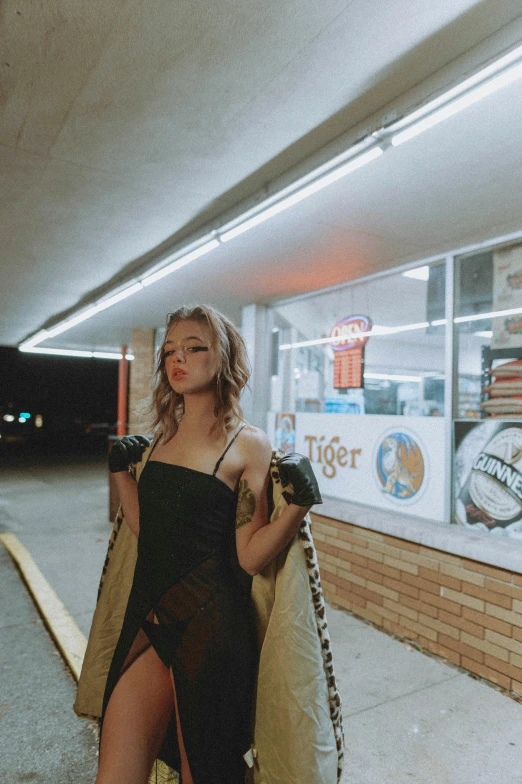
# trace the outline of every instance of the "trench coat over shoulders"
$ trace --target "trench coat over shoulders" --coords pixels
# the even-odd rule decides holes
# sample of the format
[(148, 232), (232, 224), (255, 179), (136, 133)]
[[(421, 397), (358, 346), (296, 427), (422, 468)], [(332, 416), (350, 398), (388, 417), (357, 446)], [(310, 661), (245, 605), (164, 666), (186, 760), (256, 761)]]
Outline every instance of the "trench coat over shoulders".
[[(256, 617), (259, 660), (256, 688), (253, 742), (247, 760), (246, 784), (338, 784), (342, 773), (344, 741), (341, 702), (333, 669), (332, 655), (315, 547), (310, 530), (311, 517), (307, 513), (297, 535), (271, 563), (252, 579), (251, 597)], [(128, 526), (120, 506), (113, 526), (98, 590), (97, 600), (73, 709), (79, 717), (99, 722), (107, 676), (123, 622), (133, 577), (137, 553), (137, 539)], [(268, 495), (271, 522), (275, 520), (287, 505), (276, 462), (284, 453), (273, 450)], [(172, 771), (162, 760), (155, 760), (150, 779), (150, 783), (173, 784), (177, 780)], [(150, 446), (133, 469), (137, 481), (151, 451)]]

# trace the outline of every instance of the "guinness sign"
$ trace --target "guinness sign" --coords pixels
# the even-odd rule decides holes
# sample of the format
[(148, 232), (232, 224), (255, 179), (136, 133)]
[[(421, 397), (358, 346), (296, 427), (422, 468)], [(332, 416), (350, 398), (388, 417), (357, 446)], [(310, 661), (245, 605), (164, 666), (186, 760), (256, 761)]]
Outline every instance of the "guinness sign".
[[(455, 505), (456, 522), (470, 526), (476, 526), (490, 530), (496, 528), (522, 529), (522, 428), (513, 423), (503, 422), (477, 425), (477, 432), (471, 431), (461, 441), (456, 452), (456, 459), (464, 460), (469, 466), (468, 474), (458, 494)], [(479, 445), (480, 427), (488, 440), (481, 439), (480, 449), (473, 454), (469, 454), (473, 444)], [(456, 422), (456, 427), (464, 425)]]

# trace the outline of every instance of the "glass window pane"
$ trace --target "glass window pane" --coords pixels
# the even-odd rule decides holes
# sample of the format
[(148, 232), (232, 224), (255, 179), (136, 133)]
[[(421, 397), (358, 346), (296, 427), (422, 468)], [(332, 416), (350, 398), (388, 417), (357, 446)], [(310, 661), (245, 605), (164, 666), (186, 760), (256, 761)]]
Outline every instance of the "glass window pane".
[(509, 368), (517, 368), (516, 364), (499, 371), (498, 378), (492, 371), (510, 362), (522, 363), (522, 313), (516, 311), (522, 311), (522, 245), (518, 244), (458, 258), (456, 262), (456, 286), (455, 335), (458, 363), (458, 386), (457, 419), (510, 418), (522, 413), (522, 404), (519, 398), (522, 393), (522, 375), (520, 386), (509, 386), (499, 375), (509, 378)]
[[(273, 357), (272, 368), (271, 411), (367, 414), (396, 414), (413, 416), (444, 415), (445, 291), (445, 261), (406, 273), (395, 273), (358, 284), (338, 288), (274, 307)], [(363, 388), (352, 388), (358, 360), (363, 359)], [(371, 328), (363, 353), (357, 334)], [(336, 333), (346, 337), (344, 341), (332, 342), (332, 332), (337, 324)], [(352, 341), (355, 351), (344, 347)]]

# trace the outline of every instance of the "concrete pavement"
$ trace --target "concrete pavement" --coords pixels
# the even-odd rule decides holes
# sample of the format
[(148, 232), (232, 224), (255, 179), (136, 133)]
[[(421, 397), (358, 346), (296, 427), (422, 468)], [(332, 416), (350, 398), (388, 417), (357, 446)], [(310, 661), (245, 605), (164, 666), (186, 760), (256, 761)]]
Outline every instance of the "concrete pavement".
[[(452, 667), (416, 651), (341, 610), (329, 609), (328, 618), (331, 632), (335, 667), (344, 703), (346, 761), (342, 784), (522, 784), (522, 705)], [(2, 695), (0, 699), (1, 757), (0, 780), (9, 784), (31, 781), (47, 784), (93, 784), (96, 766), (96, 744), (93, 726), (73, 714), (74, 682), (55, 649), (8, 554), (0, 548), (2, 599), (0, 606)], [(0, 530), (17, 534), (84, 634), (88, 634), (109, 533), (107, 477), (105, 459), (71, 457), (67, 460), (15, 461), (0, 468)]]
[(0, 577), (2, 589), (0, 593), (0, 781), (4, 784), (16, 784), (23, 782), (62, 784), (92, 784), (96, 775), (97, 761), (97, 738), (93, 724), (78, 720), (71, 709), (75, 692), (75, 681), (63, 661), (38, 614), (22, 580), (5, 549), (0, 546)]

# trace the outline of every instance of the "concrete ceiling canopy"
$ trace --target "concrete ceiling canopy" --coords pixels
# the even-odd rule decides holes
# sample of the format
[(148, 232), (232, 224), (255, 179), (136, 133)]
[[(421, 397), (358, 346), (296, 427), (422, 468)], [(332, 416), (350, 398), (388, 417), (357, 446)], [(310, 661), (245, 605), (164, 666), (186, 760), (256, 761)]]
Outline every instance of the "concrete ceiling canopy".
[[(0, 225), (3, 283), (0, 292), (0, 344), (16, 345), (43, 327), (51, 327), (140, 277), (166, 257), (171, 249), (205, 233), (331, 158), (465, 78), (522, 42), (522, 19), (518, 0), (374, 0), (291, 1), (286, 3), (222, 0), (209, 4), (157, 2), (151, 6), (135, 0), (81, 3), (63, 0), (31, 5), (8, 0), (3, 4), (0, 121)], [(238, 322), (241, 307), (253, 301), (265, 302), (348, 280), (483, 239), (521, 230), (522, 86), (521, 79), (311, 197), (76, 326), (46, 341), (45, 346), (110, 351), (129, 341), (131, 326), (159, 326), (165, 313), (183, 302), (209, 301)]]

